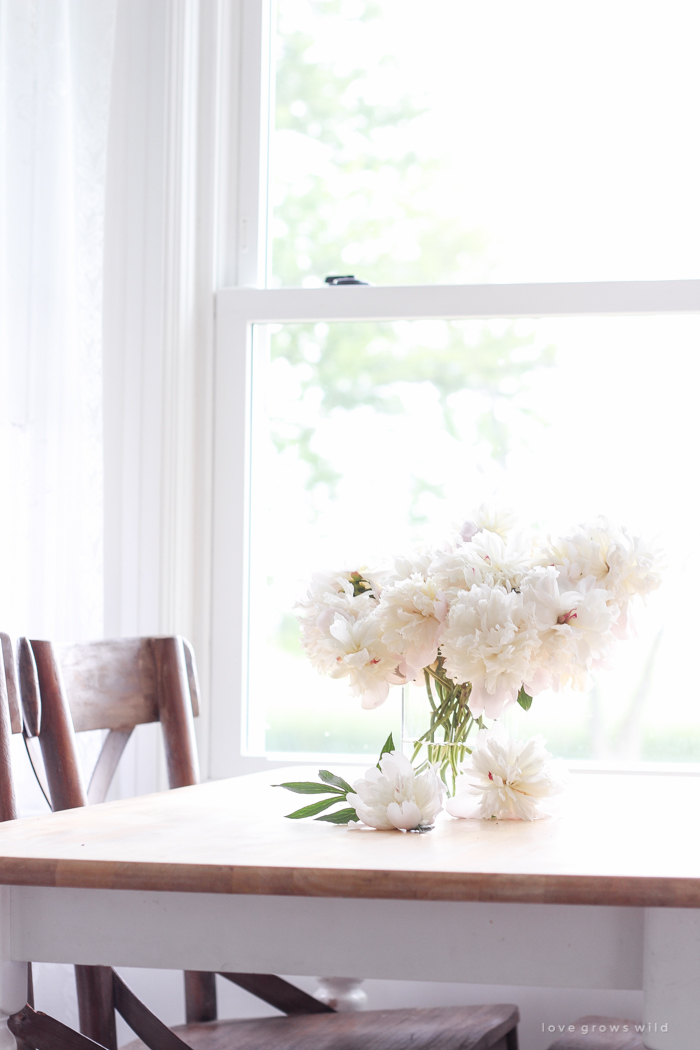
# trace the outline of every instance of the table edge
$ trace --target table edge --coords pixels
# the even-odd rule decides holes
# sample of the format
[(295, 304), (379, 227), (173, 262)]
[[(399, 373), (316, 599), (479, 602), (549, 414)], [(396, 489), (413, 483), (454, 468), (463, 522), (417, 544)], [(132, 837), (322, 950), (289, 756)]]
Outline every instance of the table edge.
[(603, 876), (567, 874), (511, 874), (487, 872), (444, 872), (221, 865), (42, 859), (38, 858), (0, 857), (0, 885), (278, 896), (445, 901), (463, 901), (651, 907), (700, 908), (700, 877)]

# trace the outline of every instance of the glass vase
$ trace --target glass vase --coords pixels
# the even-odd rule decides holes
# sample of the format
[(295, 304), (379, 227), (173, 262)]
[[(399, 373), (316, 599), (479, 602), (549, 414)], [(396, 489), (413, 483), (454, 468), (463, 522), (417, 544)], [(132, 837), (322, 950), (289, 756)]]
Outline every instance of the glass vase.
[(414, 683), (403, 687), (402, 706), (402, 749), (419, 773), (433, 764), (448, 788), (454, 793), (456, 777), (465, 758), (471, 751), (467, 741), (473, 729), (483, 728), (481, 718), (474, 720), (467, 706), (472, 687), (468, 684), (457, 685), (445, 676), (441, 658), (424, 671), (425, 686)]

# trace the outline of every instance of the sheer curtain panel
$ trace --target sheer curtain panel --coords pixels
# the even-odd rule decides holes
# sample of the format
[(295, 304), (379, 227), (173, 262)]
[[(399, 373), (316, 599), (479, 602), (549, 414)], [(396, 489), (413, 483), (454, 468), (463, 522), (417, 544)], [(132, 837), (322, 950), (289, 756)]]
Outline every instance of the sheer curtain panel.
[(0, 452), (2, 467), (2, 512), (0, 516), (0, 621), (3, 630), (70, 640), (102, 633), (102, 460), (101, 327), (105, 161), (116, 0), (0, 0)]

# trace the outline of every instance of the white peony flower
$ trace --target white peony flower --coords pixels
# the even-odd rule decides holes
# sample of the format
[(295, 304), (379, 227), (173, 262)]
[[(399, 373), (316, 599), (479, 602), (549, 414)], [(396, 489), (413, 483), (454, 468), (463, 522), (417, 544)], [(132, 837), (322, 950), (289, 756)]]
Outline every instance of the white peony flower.
[(433, 824), (438, 813), (442, 810), (445, 788), (437, 773), (430, 769), (419, 775), (415, 773), (408, 758), (397, 750), (381, 756), (379, 769), (373, 767), (367, 770), (364, 778), (356, 780), (353, 785), (354, 793), (348, 793), (347, 802), (356, 809), (359, 819), (368, 826), (381, 830), (399, 829), (408, 830)]
[(430, 568), (430, 574), (449, 598), (451, 592), (470, 588), (476, 585), (502, 586), (509, 590), (518, 588), (523, 577), (532, 565), (528, 555), (522, 546), (515, 544), (506, 544), (500, 535), (488, 531), (479, 531), (468, 541), (451, 550), (436, 553)]
[(328, 673), (334, 678), (348, 677), (353, 695), (361, 696), (362, 708), (371, 709), (381, 705), (387, 698), (390, 684), (401, 684), (406, 681), (397, 669), (399, 658), (388, 650), (381, 637), (381, 629), (374, 611), (364, 618), (353, 620), (337, 614), (329, 628), (329, 636), (323, 643), (333, 657), (333, 667)]
[(500, 729), (480, 731), (475, 739), (474, 749), (457, 782), (457, 792), (446, 804), (447, 812), (456, 817), (477, 815), (474, 811), (475, 796), (478, 801), (478, 815), (484, 818), (533, 820), (538, 814), (539, 805), (543, 799), (561, 792), (565, 778), (562, 766), (551, 761), (552, 756), (546, 751), (544, 738), (539, 735), (523, 741), (510, 737)]
[(473, 520), (467, 520), (462, 525), (459, 531), (459, 538), (464, 543), (469, 543), (480, 530), (478, 525)]
[(386, 700), (390, 684), (402, 684), (406, 679), (396, 671), (401, 657), (389, 652), (382, 640), (376, 617), (378, 583), (358, 572), (314, 574), (306, 598), (297, 603), (296, 609), (302, 630), (302, 646), (312, 664), (319, 672), (334, 678), (348, 677), (352, 694), (362, 696), (362, 707), (375, 708)]
[(387, 585), (391, 582), (399, 582), (418, 574), (426, 580), (429, 574), (429, 567), (434, 557), (434, 551), (428, 548), (415, 550), (409, 555), (400, 555), (395, 557), (394, 562), (395, 570), (391, 579), (386, 581)]
[(513, 511), (505, 508), (499, 508), (483, 502), (475, 515), (474, 523), (480, 531), (487, 531), (498, 534), (506, 542), (509, 535), (517, 525), (517, 516)]
[(372, 589), (364, 589), (354, 596), (355, 586), (351, 578), (351, 573), (316, 573), (312, 577), (306, 596), (296, 603), (295, 611), (301, 625), (301, 644), (313, 666), (322, 674), (330, 674), (336, 666), (336, 657), (330, 628), (338, 616), (352, 622), (369, 617), (378, 604)]
[(385, 645), (403, 658), (401, 670), (408, 680), (415, 679), (426, 665), (432, 664), (437, 658), (440, 634), (447, 612), (447, 600), (433, 579), (414, 574), (408, 578), (385, 588), (377, 612), (378, 620)]
[(597, 586), (594, 576), (587, 577), (572, 585), (562, 571), (554, 566), (534, 568), (523, 581), (521, 588), (524, 601), (531, 605), (534, 622), (540, 636), (541, 644), (535, 656), (529, 676), (525, 683), (525, 690), (533, 696), (550, 686), (557, 691), (567, 685), (583, 690), (588, 684), (588, 672), (605, 660), (614, 641), (612, 629), (619, 615), (619, 610), (609, 591)]
[(498, 534), (505, 542), (517, 523), (517, 517), (513, 512), (504, 508), (498, 508), (486, 503), (482, 503), (475, 515), (473, 520), (466, 520), (458, 531), (462, 542), (467, 543), (471, 541), (478, 532), (487, 531)]
[(660, 586), (662, 565), (658, 552), (643, 542), (640, 537), (633, 537), (625, 529), (611, 525), (605, 518), (599, 518), (596, 522), (580, 526), (574, 533), (550, 543), (539, 559), (542, 564), (553, 564), (560, 567), (570, 582), (575, 584), (590, 576), (610, 593), (611, 599), (618, 607), (618, 621), (615, 632), (618, 637), (624, 637), (627, 624), (627, 611), (630, 600), (637, 595), (645, 597)]
[(540, 641), (534, 622), (532, 606), (525, 604), (521, 594), (498, 586), (479, 585), (458, 594), (450, 609), (441, 644), (447, 675), (457, 683), (472, 683), (469, 707), (474, 718), (483, 714), (489, 718), (499, 718), (506, 707), (514, 702), (523, 683), (528, 677), (532, 659)]

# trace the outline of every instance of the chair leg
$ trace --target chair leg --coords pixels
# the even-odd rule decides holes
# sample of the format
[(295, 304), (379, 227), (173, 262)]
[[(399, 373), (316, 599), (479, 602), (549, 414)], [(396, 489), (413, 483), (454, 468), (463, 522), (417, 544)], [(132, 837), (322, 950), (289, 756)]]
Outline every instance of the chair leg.
[[(33, 1010), (35, 1005), (34, 998), (33, 973), (31, 961), (27, 969), (27, 1006)], [(34, 1046), (26, 1042), (21, 1038), (16, 1035), (15, 1039), (17, 1046), (17, 1050), (35, 1050)], [(13, 1017), (17, 1019), (17, 1023), (20, 1024), (19, 1015), (23, 1012), (19, 1011)]]
[(187, 1024), (213, 1021), (217, 1019), (217, 1001), (215, 975), (214, 973), (196, 971), (184, 971), (186, 1018)]
[(518, 1050), (518, 1031), (516, 1026), (506, 1034), (506, 1050)]
[(79, 1029), (84, 1035), (110, 1050), (117, 1050), (116, 1020), (115, 1016), (112, 971), (110, 967), (75, 965), (75, 971), (79, 1013)]

